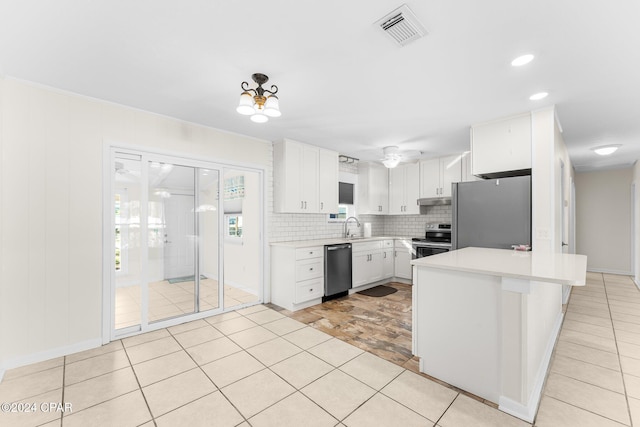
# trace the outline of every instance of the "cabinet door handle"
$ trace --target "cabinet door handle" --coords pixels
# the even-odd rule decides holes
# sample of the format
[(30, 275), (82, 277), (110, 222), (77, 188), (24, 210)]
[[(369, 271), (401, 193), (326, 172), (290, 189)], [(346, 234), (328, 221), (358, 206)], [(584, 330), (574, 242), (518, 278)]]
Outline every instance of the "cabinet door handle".
[(387, 254), (388, 253), (384, 252), (384, 257), (382, 258), (386, 259), (387, 258)]
[(320, 202), (320, 207), (322, 211), (323, 209), (323, 202)]
[(308, 202), (304, 201), (304, 208), (307, 209), (307, 203)]

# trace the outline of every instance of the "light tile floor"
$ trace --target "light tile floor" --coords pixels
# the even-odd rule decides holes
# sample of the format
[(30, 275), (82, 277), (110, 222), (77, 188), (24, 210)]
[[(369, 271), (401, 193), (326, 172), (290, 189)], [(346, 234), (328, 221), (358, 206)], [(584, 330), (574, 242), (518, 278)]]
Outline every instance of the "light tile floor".
[[(7, 371), (0, 388), (0, 402), (20, 402), (37, 405), (30, 413), (0, 413), (0, 426), (232, 426), (524, 426), (528, 424), (397, 365), (287, 317), (263, 305), (256, 306), (116, 341), (99, 348)], [(640, 423), (640, 294), (628, 277), (589, 273), (587, 287), (574, 288), (553, 360), (536, 422), (537, 426), (619, 426)], [(63, 412), (49, 409), (48, 403), (70, 404), (73, 411)]]

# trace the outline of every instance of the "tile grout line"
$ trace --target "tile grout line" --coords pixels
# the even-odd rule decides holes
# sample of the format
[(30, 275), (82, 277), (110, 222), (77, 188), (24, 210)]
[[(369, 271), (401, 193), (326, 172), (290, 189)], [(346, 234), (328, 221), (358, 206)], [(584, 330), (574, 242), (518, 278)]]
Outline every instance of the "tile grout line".
[(123, 345), (124, 350), (131, 369), (138, 385), (138, 388), (140, 392), (143, 397), (144, 401), (154, 426), (158, 427), (157, 426), (154, 415), (150, 408), (147, 398), (143, 390), (135, 370), (133, 367), (133, 364), (130, 359), (124, 343), (122, 343)]
[[(618, 345), (618, 341), (616, 333), (615, 328), (613, 326), (614, 339), (615, 344), (617, 353), (617, 357), (619, 365), (620, 365), (622, 381), (624, 393), (625, 401), (627, 405), (627, 414), (629, 418), (631, 427), (633, 425), (633, 419), (631, 415), (631, 411), (628, 397), (624, 372), (622, 365), (620, 351)], [(606, 281), (603, 273), (601, 273), (605, 294), (607, 300), (607, 304), (611, 318), (612, 325), (614, 326), (614, 322), (608, 297)]]
[[(66, 360), (67, 356), (63, 356), (63, 364), (62, 387), (61, 402), (64, 406), (65, 402), (65, 388), (66, 368)], [(60, 427), (64, 426), (63, 425), (64, 411), (61, 411), (60, 418)]]
[[(196, 366), (216, 388), (216, 391), (219, 391), (220, 393), (227, 401), (240, 415), (244, 421), (242, 422), (246, 422), (250, 425), (249, 421), (244, 415), (228, 397), (223, 393), (222, 388), (218, 387), (215, 383), (204, 370), (202, 367), (193, 357), (182, 345), (175, 337), (172, 332), (167, 329), (167, 331), (174, 339), (186, 354), (196, 365)], [(213, 392), (200, 397), (199, 398), (180, 406), (181, 407), (185, 406), (194, 402), (202, 398), (216, 392)], [(240, 353), (236, 352), (229, 355), (223, 357), (217, 360), (230, 356), (230, 355)], [(225, 337), (229, 339), (222, 331), (218, 331)], [(167, 414), (174, 411), (179, 408), (175, 408), (171, 411), (167, 412)], [(211, 325), (215, 330), (219, 330), (212, 325)], [(242, 351), (247, 351), (243, 349)], [(154, 421), (155, 423), (155, 416)]]
[(450, 404), (447, 407), (436, 421), (434, 425), (435, 426), (437, 425), (444, 416), (448, 410), (452, 407), (454, 403), (458, 398), (460, 395), (460, 393), (457, 393), (457, 394)]

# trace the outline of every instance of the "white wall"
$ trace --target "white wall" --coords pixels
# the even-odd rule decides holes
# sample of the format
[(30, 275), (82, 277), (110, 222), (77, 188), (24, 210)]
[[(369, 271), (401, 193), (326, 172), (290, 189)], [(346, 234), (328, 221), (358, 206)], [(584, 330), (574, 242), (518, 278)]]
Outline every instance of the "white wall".
[(199, 158), (264, 167), (270, 177), (271, 146), (268, 142), (191, 124), (113, 104), (36, 86), (10, 79), (0, 79), (0, 238), (0, 370), (94, 345), (100, 342), (102, 306), (102, 169), (104, 140), (135, 145)]
[(577, 210), (576, 215), (576, 236), (577, 252), (588, 256), (588, 270), (592, 271), (622, 274), (632, 274), (631, 246), (632, 242), (631, 233), (632, 228), (631, 207), (631, 184), (633, 180), (633, 167), (624, 169), (576, 173), (575, 177)]

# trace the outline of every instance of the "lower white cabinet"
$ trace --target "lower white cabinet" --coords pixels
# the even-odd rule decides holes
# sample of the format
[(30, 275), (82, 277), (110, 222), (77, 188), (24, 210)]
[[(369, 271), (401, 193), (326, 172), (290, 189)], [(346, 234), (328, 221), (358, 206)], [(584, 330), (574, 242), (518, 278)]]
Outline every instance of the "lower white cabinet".
[(273, 245), (271, 249), (271, 302), (286, 309), (293, 311), (320, 303), (324, 293), (324, 246), (298, 248), (291, 246)]
[(394, 245), (395, 252), (394, 263), (394, 276), (403, 279), (412, 280), (412, 267), (410, 263), (412, 259), (412, 248), (410, 240), (400, 239), (396, 239)]
[(380, 241), (366, 242), (352, 244), (352, 288), (354, 288), (376, 282), (393, 276), (393, 240), (384, 240)]
[(388, 249), (384, 248), (382, 254), (382, 267), (383, 273), (382, 275), (384, 279), (390, 278), (394, 276), (394, 249), (392, 248)]

